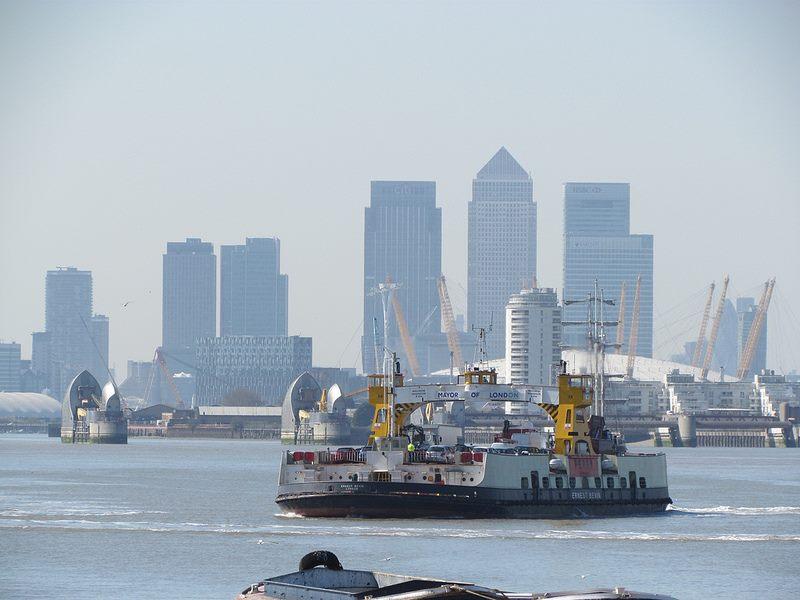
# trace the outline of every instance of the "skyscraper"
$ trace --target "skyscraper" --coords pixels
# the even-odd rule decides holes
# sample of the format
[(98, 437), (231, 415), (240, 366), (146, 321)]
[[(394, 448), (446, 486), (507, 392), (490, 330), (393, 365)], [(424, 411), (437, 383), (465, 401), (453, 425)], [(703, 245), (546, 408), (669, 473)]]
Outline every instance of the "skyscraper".
[(241, 335), (265, 336), (288, 335), (288, 276), (280, 273), (280, 240), (276, 238), (247, 238), (245, 245), (221, 245), (220, 294), (220, 336)]
[(72, 378), (82, 370), (89, 369), (98, 380), (104, 381), (108, 378), (107, 367), (109, 340), (108, 318), (92, 314), (93, 294), (92, 272), (69, 267), (60, 267), (46, 273), (46, 287), (45, 332), (33, 333), (33, 366), (42, 376), (54, 397), (60, 398)]
[(564, 195), (564, 231), (573, 235), (608, 236), (625, 236), (630, 234), (630, 185), (626, 183), (566, 183)]
[(191, 366), (195, 364), (195, 351), (198, 338), (216, 335), (216, 258), (212, 244), (197, 238), (187, 238), (185, 242), (169, 242), (163, 258), (162, 343), (170, 370), (192, 371)]
[(90, 371), (100, 381), (105, 381), (109, 380), (108, 365), (109, 341), (109, 319), (106, 315), (95, 314), (87, 323), (94, 344), (92, 346), (92, 352), (90, 353), (91, 361), (89, 361)]
[[(753, 297), (741, 297), (736, 299), (737, 327), (737, 340), (738, 362), (741, 362), (743, 354), (757, 310), (757, 306)], [(766, 369), (767, 355), (767, 319), (768, 315), (765, 315), (762, 326), (751, 363), (749, 367), (748, 374), (759, 374), (762, 369)]]
[[(624, 322), (624, 340), (620, 352), (627, 353), (633, 312), (634, 298), (637, 277), (641, 275), (638, 328), (636, 355), (651, 357), (653, 349), (653, 236), (641, 234), (631, 235), (629, 222), (630, 208), (629, 183), (583, 183), (569, 182), (564, 185), (564, 227), (563, 300), (583, 299), (593, 291), (596, 279), (605, 299), (617, 300), (617, 305), (606, 307), (604, 320), (617, 320), (622, 283), (626, 282), (626, 308)], [(579, 327), (572, 326), (563, 331), (566, 345), (584, 347), (587, 343), (586, 332)], [(573, 304), (564, 308), (565, 321), (586, 321), (586, 304)], [(612, 330), (608, 334), (615, 340), (616, 332)]]
[(20, 344), (13, 342), (4, 342), (0, 341), (0, 391), (11, 392), (21, 390), (21, 349)]
[[(427, 318), (438, 304), (437, 280), (441, 273), (441, 246), (442, 232), (441, 209), (437, 207), (435, 182), (415, 181), (372, 181), (370, 206), (365, 209), (364, 250), (364, 325), (362, 341), (362, 364), (365, 372), (380, 371), (380, 364), (375, 365), (375, 333), (377, 333), (379, 347), (383, 347), (383, 314), (380, 296), (371, 292), (388, 279), (401, 286), (394, 292), (402, 308), (409, 331), (414, 335), (418, 355), (428, 354), (424, 339), (426, 335), (440, 332), (439, 318)], [(387, 345), (402, 355), (396, 320), (390, 315)]]
[(469, 204), (468, 221), (468, 287), (467, 310), (468, 326), (482, 327), (492, 324), (492, 330), (487, 339), (486, 348), (489, 358), (503, 357), (505, 344), (505, 308), (509, 298), (523, 287), (531, 285), (536, 273), (537, 207), (533, 200), (533, 180), (505, 148), (501, 147), (491, 159), (477, 174), (472, 185), (472, 199)]

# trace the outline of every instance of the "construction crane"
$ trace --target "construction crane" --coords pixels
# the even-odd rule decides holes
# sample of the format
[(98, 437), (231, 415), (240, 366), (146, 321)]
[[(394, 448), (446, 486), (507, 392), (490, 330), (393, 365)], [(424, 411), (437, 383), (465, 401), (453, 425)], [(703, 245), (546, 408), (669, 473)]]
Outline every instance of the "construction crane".
[(395, 315), (398, 329), (403, 347), (404, 347), (412, 376), (416, 377), (422, 374), (420, 366), (401, 306), (396, 293), (391, 295), (391, 301)]
[(700, 360), (702, 355), (702, 351), (705, 346), (705, 336), (714, 294), (715, 284), (713, 281), (710, 285), (704, 310), (700, 328), (693, 354), (691, 362), (691, 367), (699, 367)]
[(774, 278), (766, 282), (749, 331), (740, 363), (737, 372), (737, 378), (743, 380), (747, 375), (753, 360), (760, 336), (763, 325), (769, 306), (775, 282)]
[(715, 345), (721, 322), (724, 309), (729, 279), (727, 274), (724, 279), (721, 293), (715, 314), (706, 350), (705, 358), (702, 365), (700, 377), (701, 380), (706, 380), (713, 355)]
[(634, 368), (637, 343), (640, 307), (641, 276), (637, 275), (633, 304), (630, 335), (628, 346), (627, 364), (626, 371), (626, 377), (630, 378), (633, 377)]
[(458, 332), (455, 323), (452, 306), (450, 300), (444, 276), (440, 276), (438, 280), (438, 288), (441, 310), (441, 314), (447, 338), (448, 346), (453, 358), (453, 363), (460, 371), (464, 366), (463, 357), (460, 346)]
[(620, 355), (622, 352), (622, 346), (624, 342), (624, 326), (626, 307), (626, 290), (627, 282), (623, 281), (621, 286), (619, 306), (616, 345), (616, 352)]
[(183, 409), (185, 406), (172, 376), (167, 367), (166, 361), (161, 347), (156, 347), (153, 363), (153, 368), (157, 363), (159, 367), (166, 381), (167, 381), (171, 388), (176, 401), (176, 408)]

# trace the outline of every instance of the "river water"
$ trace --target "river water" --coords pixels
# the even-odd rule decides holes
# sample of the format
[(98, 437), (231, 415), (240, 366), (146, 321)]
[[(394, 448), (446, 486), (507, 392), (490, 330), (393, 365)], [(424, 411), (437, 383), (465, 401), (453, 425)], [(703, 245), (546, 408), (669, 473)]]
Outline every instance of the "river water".
[(230, 599), (249, 584), (263, 578), (295, 570), (301, 555), (316, 548), (334, 551), (345, 566), (460, 580), (515, 591), (545, 591), (619, 585), (686, 598), (797, 598), (800, 588), (800, 451), (792, 449), (667, 449), (673, 509), (660, 516), (609, 519), (526, 521), (482, 520), (329, 520), (282, 516), (274, 501), (281, 446), (276, 442), (133, 439), (128, 446), (70, 446), (42, 436), (0, 435), (0, 598), (199, 598)]

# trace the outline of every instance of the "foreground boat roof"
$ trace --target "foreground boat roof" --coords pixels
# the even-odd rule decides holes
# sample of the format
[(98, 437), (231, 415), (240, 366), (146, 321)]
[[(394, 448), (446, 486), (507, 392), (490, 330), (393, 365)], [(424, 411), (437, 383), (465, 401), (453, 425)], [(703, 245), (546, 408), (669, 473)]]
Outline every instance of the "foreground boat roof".
[[(422, 578), (371, 571), (342, 569), (334, 554), (319, 550), (303, 558), (300, 571), (270, 578), (249, 587), (238, 596), (238, 600), (263, 600), (267, 599), (294, 600), (359, 600), (373, 598), (385, 600), (480, 600), (534, 600), (548, 598), (559, 598), (563, 600), (675, 600), (668, 596), (637, 592), (621, 588), (576, 591), (520, 593), (503, 591), (468, 583)], [(316, 557), (310, 562), (309, 557)]]

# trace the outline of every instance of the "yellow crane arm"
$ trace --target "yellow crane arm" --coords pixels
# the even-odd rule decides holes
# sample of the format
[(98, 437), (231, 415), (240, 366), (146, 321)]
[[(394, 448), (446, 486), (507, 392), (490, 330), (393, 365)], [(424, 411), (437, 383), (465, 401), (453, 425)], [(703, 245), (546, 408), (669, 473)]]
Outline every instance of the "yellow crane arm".
[(699, 365), (705, 340), (705, 336), (711, 308), (713, 300), (713, 296), (715, 288), (715, 283), (712, 282), (710, 285), (699, 332), (691, 361), (691, 367), (698, 367)]
[(392, 294), (391, 301), (394, 311), (399, 332), (403, 346), (405, 350), (412, 376), (418, 376), (422, 374), (418, 360), (403, 312), (402, 308), (396, 294)]
[(716, 340), (719, 330), (725, 303), (730, 276), (726, 275), (723, 281), (723, 286), (715, 314), (706, 350), (705, 358), (702, 367), (700, 376), (701, 380), (706, 380), (713, 355)]
[(742, 380), (747, 375), (753, 360), (760, 335), (769, 305), (771, 301), (772, 292), (775, 284), (775, 278), (766, 282), (765, 287), (756, 310), (756, 314), (751, 325), (743, 353), (737, 372), (737, 377)]
[(630, 336), (628, 347), (627, 364), (626, 373), (627, 377), (632, 377), (634, 369), (637, 344), (640, 306), (641, 276), (637, 274), (636, 285), (634, 295), (633, 307)]
[(460, 346), (451, 303), (446, 285), (445, 277), (441, 276), (438, 281), (438, 289), (440, 301), (442, 318), (445, 329), (449, 349), (453, 356), (453, 362), (459, 373), (464, 367), (463, 357)]

